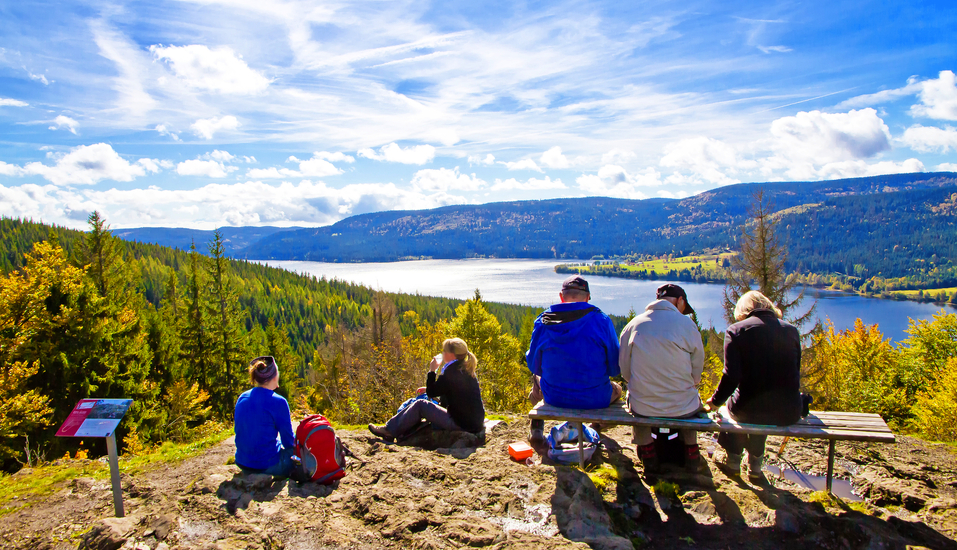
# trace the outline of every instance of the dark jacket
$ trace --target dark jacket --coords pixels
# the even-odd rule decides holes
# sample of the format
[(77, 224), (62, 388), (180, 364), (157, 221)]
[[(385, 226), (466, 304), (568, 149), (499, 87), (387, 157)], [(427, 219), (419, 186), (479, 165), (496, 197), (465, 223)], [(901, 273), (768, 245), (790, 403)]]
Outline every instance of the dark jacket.
[(536, 319), (526, 360), (530, 372), (541, 377), (540, 386), (546, 403), (556, 407), (580, 409), (595, 409), (608, 407), (613, 392), (609, 377), (620, 375), (618, 359), (619, 351), (619, 340), (613, 324), (609, 317), (596, 307), (584, 302), (554, 304)]
[(800, 390), (801, 345), (799, 332), (795, 327), (777, 317), (772, 310), (759, 309), (752, 312), (747, 319), (731, 325), (727, 330), (724, 342), (725, 365), (722, 378), (711, 400), (718, 407), (726, 401), (733, 417), (741, 422), (772, 425), (788, 425), (799, 421), (802, 411), (802, 401)]
[(446, 409), (456, 424), (466, 431), (473, 432), (480, 432), (484, 427), (485, 412), (479, 384), (476, 378), (470, 375), (465, 371), (461, 360), (457, 360), (445, 367), (443, 374), (437, 376), (435, 372), (429, 372), (426, 384), (426, 392), (431, 399), (438, 399), (440, 406)]

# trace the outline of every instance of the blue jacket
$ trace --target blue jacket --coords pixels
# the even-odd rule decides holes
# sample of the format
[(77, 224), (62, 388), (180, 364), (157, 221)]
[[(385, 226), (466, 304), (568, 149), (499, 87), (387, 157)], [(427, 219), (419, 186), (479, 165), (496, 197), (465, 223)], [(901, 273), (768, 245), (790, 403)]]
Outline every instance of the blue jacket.
[(600, 309), (585, 302), (554, 304), (536, 319), (526, 360), (529, 369), (532, 373), (541, 377), (541, 388), (546, 404), (564, 408), (593, 409), (608, 407), (613, 392), (609, 377), (620, 375), (618, 359), (619, 351), (619, 340), (612, 321)]
[(236, 451), (235, 459), (237, 464), (254, 470), (265, 470), (278, 462), (281, 448), (295, 449), (295, 437), (293, 433), (288, 402), (274, 391), (260, 387), (255, 387), (239, 395), (236, 403), (234, 416)]

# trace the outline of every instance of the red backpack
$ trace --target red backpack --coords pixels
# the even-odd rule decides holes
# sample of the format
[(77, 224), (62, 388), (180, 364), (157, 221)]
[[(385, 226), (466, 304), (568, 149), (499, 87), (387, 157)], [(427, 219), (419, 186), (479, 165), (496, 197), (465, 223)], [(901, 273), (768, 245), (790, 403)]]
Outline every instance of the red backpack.
[(305, 417), (298, 426), (296, 433), (296, 453), (300, 460), (306, 480), (326, 484), (330, 484), (334, 481), (345, 476), (345, 469), (346, 461), (341, 443), (329, 422), (322, 414), (314, 414)]

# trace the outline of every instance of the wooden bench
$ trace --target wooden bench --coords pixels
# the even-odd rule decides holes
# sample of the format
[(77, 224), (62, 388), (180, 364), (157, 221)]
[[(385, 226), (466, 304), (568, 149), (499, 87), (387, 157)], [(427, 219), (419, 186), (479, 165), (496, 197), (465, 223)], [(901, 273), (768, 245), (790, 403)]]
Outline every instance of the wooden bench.
[[(880, 415), (875, 414), (829, 411), (811, 411), (810, 415), (790, 426), (776, 426), (739, 423), (724, 417), (720, 423), (709, 418), (695, 419), (675, 419), (638, 417), (630, 413), (624, 402), (602, 409), (589, 410), (563, 409), (540, 402), (528, 413), (531, 419), (576, 422), (581, 431), (584, 422), (599, 422), (603, 427), (615, 425), (643, 426), (676, 429), (689, 429), (708, 432), (724, 432), (828, 440), (828, 461), (826, 483), (827, 492), (831, 492), (836, 440), (841, 440), (895, 443), (895, 436)], [(580, 438), (579, 443), (579, 466), (584, 467), (584, 449)]]

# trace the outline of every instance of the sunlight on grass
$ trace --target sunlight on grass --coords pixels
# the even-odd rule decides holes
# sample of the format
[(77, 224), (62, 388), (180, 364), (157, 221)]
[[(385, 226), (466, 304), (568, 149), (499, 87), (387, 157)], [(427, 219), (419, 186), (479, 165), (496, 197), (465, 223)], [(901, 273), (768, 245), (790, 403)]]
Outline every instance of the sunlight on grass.
[(591, 472), (585, 472), (599, 491), (605, 491), (619, 480), (619, 475), (617, 469), (610, 465), (606, 464), (602, 464)]
[(651, 487), (658, 499), (665, 499), (675, 503), (680, 502), (680, 499), (678, 494), (679, 486), (676, 484), (661, 480)]

